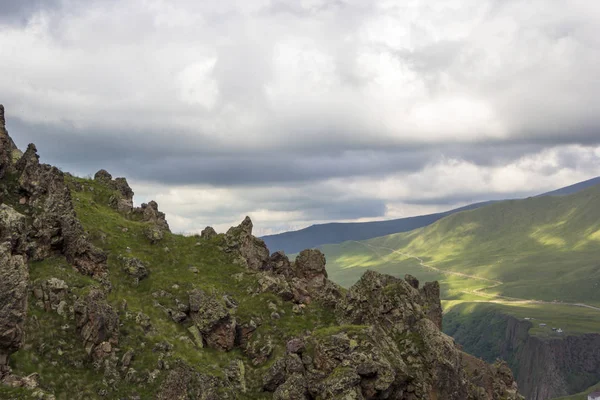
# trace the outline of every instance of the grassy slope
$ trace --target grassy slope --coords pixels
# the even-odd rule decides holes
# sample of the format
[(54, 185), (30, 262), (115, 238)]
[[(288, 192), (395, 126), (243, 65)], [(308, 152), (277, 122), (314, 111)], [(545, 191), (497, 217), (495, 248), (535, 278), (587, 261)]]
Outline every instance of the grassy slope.
[[(107, 300), (120, 314), (121, 323), (119, 348), (122, 354), (129, 349), (135, 349), (136, 355), (131, 366), (140, 373), (156, 370), (159, 355), (151, 350), (155, 344), (165, 340), (174, 345), (173, 359), (182, 359), (202, 372), (222, 376), (224, 368), (234, 359), (245, 360), (246, 379), (251, 383), (261, 382), (260, 376), (268, 365), (258, 368), (252, 367), (239, 349), (227, 353), (209, 349), (198, 349), (187, 338), (192, 339), (185, 326), (173, 322), (161, 308), (156, 306), (152, 293), (162, 289), (174, 294), (174, 299), (160, 299), (162, 305), (177, 298), (185, 302), (187, 290), (196, 287), (220, 294), (227, 294), (240, 304), (234, 314), (240, 324), (251, 319), (263, 321), (254, 337), (267, 334), (273, 337), (276, 346), (275, 353), (281, 353), (286, 340), (308, 329), (327, 327), (333, 324), (333, 317), (316, 303), (307, 307), (303, 315), (293, 314), (290, 304), (271, 294), (247, 295), (247, 289), (256, 287), (255, 277), (246, 269), (237, 265), (218, 247), (223, 241), (222, 235), (209, 241), (169, 233), (158, 245), (152, 245), (143, 235), (145, 223), (127, 219), (106, 205), (112, 192), (93, 181), (70, 177), (84, 185), (86, 190), (72, 193), (77, 213), (93, 242), (109, 253), (108, 263), (113, 290)], [(101, 369), (96, 371), (84, 351), (81, 340), (74, 331), (73, 323), (53, 312), (46, 312), (31, 298), (25, 347), (11, 357), (12, 366), (15, 373), (24, 375), (39, 371), (42, 387), (57, 394), (57, 399), (96, 398), (99, 390), (107, 386)], [(66, 281), (74, 293), (82, 295), (98, 283), (74, 271), (62, 256), (31, 264), (30, 270), (31, 282), (55, 276)], [(122, 270), (118, 255), (140, 258), (148, 266), (150, 273), (137, 287)], [(151, 398), (161, 381), (148, 385), (134, 385), (122, 381), (108, 397), (117, 398), (135, 391), (143, 398)], [(147, 314), (156, 330), (156, 334), (146, 335), (134, 319), (138, 313)], [(0, 391), (0, 398), (26, 398), (26, 392), (5, 388)], [(271, 320), (269, 302), (276, 303), (282, 319)], [(258, 392), (249, 392), (247, 398), (262, 398)], [(123, 301), (127, 301), (127, 311), (122, 308)], [(190, 267), (198, 268), (195, 274)]]
[(595, 385), (580, 393), (574, 395), (558, 398), (555, 400), (587, 400), (587, 395), (595, 391), (600, 390), (600, 381), (599, 383)]
[[(368, 268), (397, 275), (412, 274), (423, 280), (440, 279), (446, 307), (467, 301), (488, 301), (499, 295), (517, 298), (600, 305), (600, 200), (600, 185), (575, 194), (562, 197), (542, 197), (502, 202), (479, 209), (451, 215), (430, 226), (410, 232), (385, 236), (361, 242), (347, 242), (337, 245), (322, 246), (328, 261), (329, 277), (345, 286), (350, 285)], [(579, 332), (600, 331), (600, 312), (573, 307), (535, 304), (515, 304), (496, 297), (496, 301), (504, 302), (503, 311), (516, 315), (545, 318), (549, 323), (568, 328), (570, 333)], [(390, 249), (422, 258), (426, 263), (442, 271), (434, 271), (420, 266), (418, 260), (394, 253)], [(448, 271), (463, 273), (485, 279), (475, 279), (447, 274)], [(503, 282), (498, 285), (486, 279)]]

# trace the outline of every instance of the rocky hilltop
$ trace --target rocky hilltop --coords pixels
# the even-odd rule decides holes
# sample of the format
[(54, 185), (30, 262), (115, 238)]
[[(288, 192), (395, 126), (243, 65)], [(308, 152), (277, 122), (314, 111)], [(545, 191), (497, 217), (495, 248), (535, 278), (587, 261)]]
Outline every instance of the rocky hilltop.
[(328, 280), (324, 255), (318, 250), (303, 250), (294, 262), (281, 252), (271, 254), (262, 240), (253, 236), (250, 218), (221, 235), (208, 226), (199, 236), (173, 235), (156, 201), (135, 208), (132, 191), (125, 178), (114, 178), (102, 169), (91, 179), (76, 178), (40, 161), (33, 143), (21, 154), (5, 129), (4, 108), (0, 106), (0, 375), (0, 399), (370, 399), (521, 399), (509, 368), (502, 361), (490, 365), (461, 351), (451, 338), (440, 331), (442, 318), (438, 283), (420, 284), (413, 276), (400, 279), (369, 271), (348, 291)]

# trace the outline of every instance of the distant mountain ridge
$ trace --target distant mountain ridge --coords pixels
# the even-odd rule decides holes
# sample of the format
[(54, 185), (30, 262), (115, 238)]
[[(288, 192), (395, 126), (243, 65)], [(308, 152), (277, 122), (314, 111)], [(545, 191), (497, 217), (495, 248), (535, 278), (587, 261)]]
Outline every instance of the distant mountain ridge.
[[(328, 244), (336, 244), (351, 240), (365, 240), (395, 233), (406, 232), (427, 226), (445, 217), (459, 212), (471, 210), (486, 206), (502, 200), (491, 200), (472, 204), (444, 212), (384, 221), (379, 221), (355, 223), (332, 223), (313, 225), (300, 230), (265, 236), (261, 237), (271, 251), (283, 250), (286, 254), (293, 254), (307, 248), (313, 248)], [(600, 184), (600, 176), (582, 182), (539, 195), (534, 197), (551, 196), (559, 196), (572, 194), (592, 186)]]
[(541, 194), (535, 197), (550, 196), (562, 196), (572, 194), (588, 188), (593, 186), (600, 185), (600, 177), (597, 177), (584, 181), (562, 188), (549, 192)]

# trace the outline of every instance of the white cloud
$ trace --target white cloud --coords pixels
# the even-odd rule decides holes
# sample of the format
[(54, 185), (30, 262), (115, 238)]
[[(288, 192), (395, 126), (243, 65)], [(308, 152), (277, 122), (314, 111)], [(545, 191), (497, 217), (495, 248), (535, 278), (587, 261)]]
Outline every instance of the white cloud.
[[(267, 232), (327, 221), (325, 214), (340, 209), (340, 219), (372, 219), (382, 204), (381, 218), (439, 210), (471, 196), (496, 196), (548, 190), (599, 174), (600, 82), (597, 77), (600, 66), (600, 3), (582, 0), (542, 1), (454, 0), (434, 3), (425, 1), (237, 0), (196, 2), (191, 0), (61, 1), (61, 7), (31, 13), (26, 24), (0, 22), (0, 92), (9, 116), (45, 132), (40, 135), (50, 147), (65, 130), (76, 136), (106, 136), (132, 147), (128, 155), (119, 160), (109, 145), (104, 156), (122, 170), (137, 165), (147, 152), (160, 155), (155, 162), (182, 166), (187, 177), (197, 171), (198, 180), (186, 186), (165, 173), (154, 181), (137, 170), (133, 184), (140, 200), (156, 198), (177, 230), (195, 231), (210, 223), (222, 227), (253, 214), (258, 229)], [(482, 146), (496, 146), (505, 166), (475, 154)], [(276, 174), (268, 160), (275, 159), (301, 170)], [(230, 175), (247, 171), (254, 186), (240, 185)], [(408, 158), (413, 150), (427, 159), (400, 163), (392, 155)], [(413, 199), (440, 203), (415, 205)], [(70, 157), (66, 144), (61, 157)], [(43, 156), (44, 143), (37, 143)]]

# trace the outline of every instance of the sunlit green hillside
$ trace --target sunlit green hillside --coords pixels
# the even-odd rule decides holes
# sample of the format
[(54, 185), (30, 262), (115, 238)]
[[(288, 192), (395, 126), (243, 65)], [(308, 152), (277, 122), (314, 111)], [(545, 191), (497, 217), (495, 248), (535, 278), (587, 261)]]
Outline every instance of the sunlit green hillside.
[[(328, 261), (327, 267), (330, 277), (343, 285), (351, 285), (367, 268), (400, 276), (409, 273), (424, 281), (436, 279), (442, 283), (442, 295), (448, 307), (464, 301), (495, 302), (513, 306), (531, 304), (524, 301), (542, 301), (547, 303), (534, 303), (540, 308), (552, 309), (552, 302), (581, 303), (594, 307), (600, 307), (600, 185), (575, 194), (562, 197), (542, 197), (501, 202), (479, 209), (451, 215), (427, 227), (409, 232), (385, 236), (365, 241), (322, 246)], [(574, 314), (586, 311), (586, 316), (593, 319), (595, 310), (588, 308), (569, 306)], [(600, 308), (595, 322), (600, 332)]]

